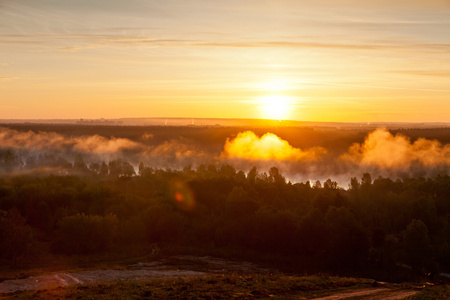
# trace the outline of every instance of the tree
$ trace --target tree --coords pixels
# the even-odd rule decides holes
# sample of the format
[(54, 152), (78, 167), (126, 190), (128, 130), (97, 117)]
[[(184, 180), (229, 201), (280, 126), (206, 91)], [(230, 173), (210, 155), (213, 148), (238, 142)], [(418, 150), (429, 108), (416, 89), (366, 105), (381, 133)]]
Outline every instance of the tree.
[(403, 233), (403, 247), (405, 259), (408, 264), (412, 266), (414, 270), (421, 272), (426, 270), (429, 271), (433, 266), (432, 258), (433, 250), (430, 241), (428, 233), (428, 229), (423, 221), (414, 219), (411, 222)]
[(142, 176), (145, 170), (145, 166), (143, 162), (140, 162), (139, 166), (138, 167), (139, 175)]
[(102, 160), (101, 166), (99, 171), (101, 175), (105, 176), (109, 174), (109, 168), (107, 164), (103, 161)]
[(211, 164), (209, 164), (207, 168), (208, 172), (212, 174), (216, 174), (217, 173), (217, 169), (215, 165)]
[(251, 216), (258, 210), (259, 206), (257, 203), (250, 199), (249, 194), (241, 187), (234, 187), (228, 195), (226, 202), (225, 208), (225, 212), (227, 216), (231, 219), (236, 219), (247, 218)]
[(300, 221), (299, 226), (299, 235), (298, 235), (301, 245), (299, 250), (302, 254), (319, 256), (324, 254), (324, 250), (325, 252), (328, 231), (327, 230), (326, 225), (323, 214), (319, 210), (315, 209), (311, 209)]
[(231, 166), (227, 164), (223, 164), (225, 165), (222, 165), (219, 172), (221, 176), (232, 177), (236, 174), (236, 170)]
[(257, 172), (257, 168), (255, 167), (254, 167), (248, 172), (247, 177), (248, 181), (252, 184), (256, 183), (255, 182), (255, 180), (258, 174)]
[(58, 157), (55, 163), (56, 165), (56, 166), (66, 169), (71, 169), (73, 167), (72, 163), (71, 163), (64, 158), (62, 157)]
[(123, 174), (128, 177), (130, 177), (136, 174), (134, 169), (132, 165), (131, 164), (127, 162), (123, 162), (122, 168), (123, 170)]
[(13, 208), (1, 217), (0, 218), (0, 249), (2, 249), (2, 255), (9, 259), (11, 259), (14, 266), (17, 264), (17, 259), (29, 253), (33, 242), (32, 228), (26, 224), (25, 218), (20, 213), (17, 209)]
[(325, 221), (328, 227), (330, 235), (328, 238), (328, 251), (331, 264), (343, 267), (354, 266), (358, 266), (367, 258), (369, 247), (369, 243), (367, 235), (352, 213), (345, 207), (338, 208), (334, 207), (330, 207), (325, 216)]
[(371, 185), (372, 183), (372, 179), (370, 174), (368, 173), (364, 173), (361, 180), (361, 186), (367, 187)]
[(360, 187), (360, 184), (357, 178), (356, 177), (352, 177), (350, 181), (350, 182), (349, 186), (350, 190), (354, 191), (358, 191)]
[(3, 157), (4, 163), (4, 167), (6, 172), (10, 172), (12, 171), (20, 165), (19, 161), (19, 157), (12, 151), (11, 150), (7, 150), (4, 154)]
[(53, 249), (58, 252), (68, 254), (89, 254), (102, 252), (109, 249), (115, 236), (118, 220), (116, 216), (111, 214), (105, 216), (78, 214), (76, 215), (64, 217), (59, 223), (59, 228), (57, 233), (57, 237), (53, 242)]
[(313, 188), (315, 189), (319, 189), (322, 188), (322, 185), (320, 181), (318, 180), (313, 184)]
[(73, 168), (78, 171), (84, 172), (88, 171), (88, 168), (86, 164), (82, 155), (81, 154), (77, 154), (75, 157)]
[(100, 170), (101, 165), (98, 163), (91, 163), (89, 166), (89, 170), (93, 171), (96, 174), (98, 174)]
[(324, 183), (324, 188), (329, 189), (337, 189), (337, 185), (338, 186), (336, 181), (332, 181), (331, 179), (327, 179)]
[(123, 163), (122, 159), (118, 158), (120, 159), (116, 159), (109, 162), (109, 174), (112, 176), (118, 177), (123, 174)]
[(26, 159), (26, 163), (25, 161), (26, 167), (28, 169), (32, 169), (36, 167), (36, 162), (34, 157), (32, 156), (28, 156)]
[(277, 167), (271, 167), (269, 171), (269, 179), (270, 181), (275, 183), (277, 186), (281, 186), (285, 184), (286, 182), (285, 178), (281, 175)]

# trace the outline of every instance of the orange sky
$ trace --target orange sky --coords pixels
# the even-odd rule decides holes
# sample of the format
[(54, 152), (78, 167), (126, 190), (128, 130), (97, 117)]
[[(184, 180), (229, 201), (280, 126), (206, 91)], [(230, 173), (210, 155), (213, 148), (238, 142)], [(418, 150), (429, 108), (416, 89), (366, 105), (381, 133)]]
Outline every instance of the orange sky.
[(446, 0), (418, 1), (387, 1), (383, 0), (353, 1), (236, 0), (216, 1), (187, 0), (143, 1), (108, 1), (0, 0), (0, 119), (47, 118), (191, 117), (244, 118), (265, 118), (316, 121), (372, 122), (379, 121), (450, 121), (450, 2)]

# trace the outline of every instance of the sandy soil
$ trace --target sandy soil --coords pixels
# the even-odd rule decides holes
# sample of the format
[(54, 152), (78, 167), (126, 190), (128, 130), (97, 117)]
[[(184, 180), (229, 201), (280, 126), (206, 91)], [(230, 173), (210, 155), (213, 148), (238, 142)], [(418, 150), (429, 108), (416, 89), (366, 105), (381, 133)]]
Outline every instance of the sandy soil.
[(418, 290), (408, 289), (391, 288), (385, 287), (381, 287), (377, 288), (371, 288), (356, 290), (349, 292), (339, 293), (327, 296), (326, 297), (314, 298), (316, 300), (326, 300), (349, 299), (354, 299), (377, 300), (389, 300), (402, 299), (408, 296), (413, 295), (419, 292)]

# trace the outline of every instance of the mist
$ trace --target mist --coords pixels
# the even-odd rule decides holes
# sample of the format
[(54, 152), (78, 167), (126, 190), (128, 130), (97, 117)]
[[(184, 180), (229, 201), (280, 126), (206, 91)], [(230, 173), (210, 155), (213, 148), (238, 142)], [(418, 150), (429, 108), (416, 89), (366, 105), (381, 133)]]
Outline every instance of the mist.
[(304, 150), (291, 146), (288, 142), (280, 138), (276, 135), (272, 133), (266, 133), (260, 138), (254, 133), (250, 131), (239, 133), (237, 137), (233, 139), (227, 139), (222, 156), (232, 158), (239, 158), (249, 160), (266, 160), (289, 161), (304, 161), (317, 160), (321, 156), (327, 152), (325, 148), (320, 147)]
[[(450, 159), (450, 145), (431, 139), (420, 137), (414, 140), (405, 135), (392, 133), (386, 129), (380, 128), (367, 133), (361, 142), (355, 141), (344, 147), (339, 146), (344, 137), (336, 137), (335, 141), (326, 143), (318, 140), (310, 147), (297, 147), (292, 145), (305, 144), (309, 141), (301, 141), (305, 136), (289, 136), (284, 139), (269, 130), (262, 134), (255, 131), (243, 130), (223, 138), (217, 137), (218, 129), (208, 128), (200, 140), (193, 134), (175, 134), (162, 137), (157, 127), (151, 132), (145, 132), (133, 138), (115, 136), (89, 135), (84, 134), (76, 136), (47, 131), (21, 131), (5, 127), (0, 127), (0, 172), (8, 173), (53, 166), (48, 161), (59, 161), (58, 167), (73, 165), (77, 156), (81, 155), (87, 165), (120, 159), (131, 164), (137, 173), (139, 163), (152, 168), (181, 170), (186, 167), (197, 168), (201, 165), (213, 165), (217, 167), (226, 164), (246, 173), (255, 166), (260, 174), (266, 172), (272, 167), (276, 167), (289, 181), (294, 182), (335, 180), (342, 187), (347, 187), (351, 177), (359, 177), (365, 173), (370, 173), (374, 178), (379, 176), (397, 178), (419, 176), (423, 177), (449, 173)], [(327, 135), (334, 135), (330, 131)]]
[(375, 166), (383, 169), (402, 170), (407, 170), (414, 166), (431, 167), (446, 165), (450, 165), (450, 145), (443, 145), (439, 142), (435, 140), (429, 140), (424, 138), (420, 138), (413, 142), (407, 137), (399, 134), (394, 136), (387, 129), (377, 129), (369, 134), (363, 144), (356, 143), (350, 148), (348, 153), (343, 155), (342, 158), (364, 166)]

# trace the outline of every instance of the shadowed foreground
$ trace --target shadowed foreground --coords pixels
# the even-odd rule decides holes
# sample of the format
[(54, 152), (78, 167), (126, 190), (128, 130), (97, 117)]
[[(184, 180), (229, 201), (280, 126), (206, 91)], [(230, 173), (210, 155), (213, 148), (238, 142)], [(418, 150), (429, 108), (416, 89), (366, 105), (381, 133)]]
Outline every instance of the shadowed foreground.
[[(264, 268), (249, 262), (240, 262), (208, 257), (179, 256), (143, 263), (139, 263), (108, 270), (91, 270), (72, 272), (59, 272), (20, 279), (6, 280), (0, 283), (1, 298), (20, 299), (57, 299), (61, 298), (70, 299), (143, 299), (165, 299), (169, 298), (186, 299), (252, 299), (259, 298), (282, 299), (401, 299), (418, 293), (423, 287), (408, 285), (377, 283), (375, 287), (372, 280), (320, 275), (316, 276), (289, 276), (277, 270)], [(447, 290), (442, 299), (449, 295)]]

